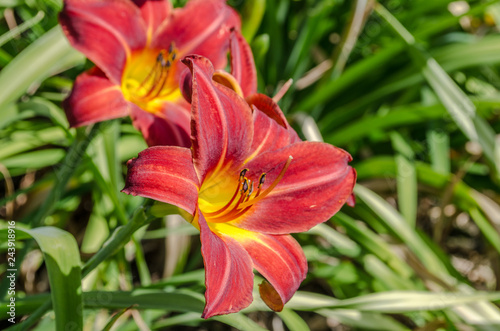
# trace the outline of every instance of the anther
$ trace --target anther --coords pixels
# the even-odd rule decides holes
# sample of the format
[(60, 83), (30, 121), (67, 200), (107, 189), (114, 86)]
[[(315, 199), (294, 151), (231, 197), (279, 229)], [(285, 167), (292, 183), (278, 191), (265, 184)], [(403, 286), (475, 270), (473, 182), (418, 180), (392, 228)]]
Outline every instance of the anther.
[(266, 176), (266, 173), (264, 173), (260, 176), (259, 181), (259, 183), (258, 188), (262, 188), (260, 187), (264, 184)]
[(210, 217), (212, 222), (225, 222), (237, 218), (247, 212), (251, 208), (253, 204), (259, 201), (269, 194), (278, 184), (283, 177), (293, 158), (289, 156), (280, 172), (268, 188), (261, 192), (261, 189), (265, 181), (266, 173), (261, 174), (259, 178), (259, 183), (257, 187), (257, 191), (254, 197), (251, 197), (254, 189), (254, 181), (251, 180), (245, 177), (248, 169), (241, 170), (236, 191), (228, 203), (220, 209), (214, 212), (205, 213), (206, 216)]
[(248, 183), (248, 180), (246, 179), (245, 178), (243, 184), (242, 188), (242, 192), (244, 193), (248, 191), (247, 190), (249, 189)]
[(246, 169), (241, 170), (240, 174), (239, 181), (243, 181), (246, 174), (249, 169), (245, 168)]
[[(282, 169), (276, 179), (272, 182), (270, 186), (259, 195), (260, 191), (259, 189), (255, 197), (255, 198), (250, 201), (242, 203), (242, 204), (238, 206), (241, 208), (245, 208), (250, 206), (255, 203), (261, 200), (265, 197), (276, 187), (283, 177), (293, 158), (292, 156), (289, 156)], [(263, 184), (263, 178), (265, 178), (264, 174), (262, 175), (261, 176), (259, 185), (260, 187), (262, 182)]]

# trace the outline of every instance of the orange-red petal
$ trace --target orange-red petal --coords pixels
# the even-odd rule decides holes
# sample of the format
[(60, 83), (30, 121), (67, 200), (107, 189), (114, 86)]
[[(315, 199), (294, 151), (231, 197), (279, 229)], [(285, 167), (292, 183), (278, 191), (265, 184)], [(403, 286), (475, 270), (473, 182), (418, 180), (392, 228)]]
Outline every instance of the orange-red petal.
[(230, 45), (231, 73), (238, 82), (240, 86), (244, 96), (248, 96), (257, 92), (257, 75), (253, 55), (250, 47), (238, 29), (233, 29), (231, 34)]
[(63, 102), (63, 107), (66, 113), (70, 126), (75, 127), (86, 125), (106, 120), (127, 116), (129, 113), (129, 104), (124, 98), (122, 93), (120, 87), (114, 84), (96, 67), (78, 76), (75, 82), (71, 93), (67, 99)]
[[(254, 266), (260, 274), (266, 278), (272, 286), (270, 289), (268, 285), (261, 285), (260, 290), (262, 298), (270, 308), (276, 311), (281, 311), (285, 303), (289, 301), (300, 285), (305, 278), (307, 273), (307, 261), (302, 249), (295, 239), (289, 235), (283, 235), (279, 236), (254, 233), (255, 238), (239, 241), (250, 255), (253, 261)], [(278, 296), (274, 295), (272, 289), (274, 289)]]
[(230, 222), (236, 226), (253, 231), (270, 234), (283, 234), (307, 231), (315, 225), (327, 220), (341, 208), (351, 195), (357, 174), (348, 164), (352, 157), (346, 152), (327, 143), (309, 142), (300, 142), (288, 146), (276, 151), (272, 151), (259, 155), (245, 165), (249, 170), (245, 176), (255, 181), (262, 173), (266, 173), (266, 183), (263, 187), (264, 190), (277, 178), (289, 156), (294, 158), (278, 185), (263, 199), (253, 204), (249, 210), (237, 220)]
[(172, 146), (191, 147), (190, 134), (190, 109), (183, 105), (169, 102), (164, 102), (161, 109), (154, 114), (143, 110), (134, 104), (130, 104), (131, 110), (131, 116), (134, 126), (142, 133), (145, 140), (149, 146), (167, 145)]
[[(301, 140), (293, 128), (288, 123), (285, 116), (276, 102), (271, 98), (263, 94), (257, 93), (246, 97), (246, 101), (254, 108), (259, 110), (275, 121), (279, 125), (287, 130), (290, 137), (290, 144), (301, 141)], [(255, 126), (259, 125), (256, 122)]]
[(229, 47), (230, 28), (234, 27), (239, 28), (241, 24), (238, 14), (222, 0), (192, 0), (187, 3), (185, 7), (174, 10), (168, 24), (162, 25), (152, 41), (152, 47), (160, 49), (167, 49), (171, 42), (174, 42), (180, 58), (190, 54), (195, 54), (204, 56), (210, 59), (216, 68), (223, 68), (227, 61), (226, 55)]
[(279, 149), (289, 145), (294, 142), (298, 138), (295, 132), (292, 128), (287, 129), (282, 126), (275, 120), (271, 118), (263, 112), (253, 106), (254, 134), (249, 158), (253, 158), (257, 155), (265, 152)]
[(194, 164), (202, 183), (208, 172), (215, 171), (226, 164), (241, 165), (247, 155), (252, 142), (253, 126), (251, 110), (246, 102), (232, 90), (213, 81), (212, 77), (214, 70), (209, 60), (202, 57), (193, 55), (187, 57), (182, 61), (190, 68), (192, 75), (192, 84), (191, 107), (192, 114), (191, 129)]
[(146, 44), (147, 38), (145, 25), (138, 7), (128, 0), (90, 0), (86, 1), (76, 0), (65, 0), (63, 9), (59, 16), (60, 23), (71, 45), (84, 54), (106, 73), (109, 79), (116, 84), (120, 84), (123, 69), (127, 59), (133, 50), (143, 48)]
[(121, 191), (128, 194), (137, 195), (148, 198), (171, 204), (183, 209), (189, 213), (194, 214), (197, 204), (199, 183), (192, 164), (192, 157), (190, 149), (173, 146), (155, 146), (147, 149), (139, 153), (138, 157), (131, 160), (127, 163), (128, 169), (125, 188)]
[(152, 41), (151, 40), (158, 29), (160, 25), (166, 24), (165, 25), (169, 24), (169, 19), (172, 12), (172, 4), (167, 0), (134, 0), (134, 3), (140, 8), (142, 17), (146, 25), (148, 40)]
[(252, 262), (250, 256), (238, 242), (229, 236), (221, 234), (219, 236), (212, 232), (205, 220), (202, 214), (198, 211), (203, 260), (205, 265), (206, 303), (202, 318), (208, 318), (217, 315), (232, 313), (237, 312), (246, 307), (252, 302), (253, 275), (252, 268)]

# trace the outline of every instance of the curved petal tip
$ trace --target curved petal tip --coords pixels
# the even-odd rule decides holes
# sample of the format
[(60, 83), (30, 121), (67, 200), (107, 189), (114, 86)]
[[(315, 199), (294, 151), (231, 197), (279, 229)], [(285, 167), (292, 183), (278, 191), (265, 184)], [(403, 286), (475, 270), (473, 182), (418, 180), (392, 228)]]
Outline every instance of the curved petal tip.
[(284, 304), (280, 296), (276, 290), (274, 288), (268, 281), (264, 280), (260, 285), (259, 283), (259, 292), (262, 299), (266, 304), (268, 307), (274, 311), (279, 312), (283, 310)]

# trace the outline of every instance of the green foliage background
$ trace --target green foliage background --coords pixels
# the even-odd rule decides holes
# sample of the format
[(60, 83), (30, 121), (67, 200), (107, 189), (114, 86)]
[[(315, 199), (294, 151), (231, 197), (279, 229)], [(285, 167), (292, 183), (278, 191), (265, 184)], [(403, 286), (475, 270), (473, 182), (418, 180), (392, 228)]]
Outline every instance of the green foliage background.
[[(0, 171), (2, 179), (0, 249), (7, 258), (7, 220), (17, 220), (16, 265), (19, 275), (16, 287), (16, 323), (11, 329), (134, 330), (181, 328), (185, 329), (300, 330), (498, 330), (500, 326), (500, 282), (500, 149), (497, 135), (500, 130), (500, 1), (390, 0), (377, 2), (369, 0), (229, 1), (242, 15), (244, 33), (253, 50), (259, 75), (259, 91), (274, 96), (290, 77), (294, 82), (279, 104), (303, 139), (325, 141), (350, 151), (358, 176), (355, 208), (346, 207), (326, 223), (297, 236), (309, 260), (309, 275), (282, 313), (272, 313), (257, 296), (251, 306), (240, 313), (202, 320), (204, 275), (197, 230), (173, 216), (157, 217), (163, 211), (141, 198), (122, 195), (126, 161), (147, 147), (128, 119), (115, 120), (89, 128), (69, 129), (61, 105), (76, 76), (92, 64), (69, 46), (56, 23), (60, 0), (0, 0)], [(7, 327), (8, 258), (1, 259), (0, 326)]]

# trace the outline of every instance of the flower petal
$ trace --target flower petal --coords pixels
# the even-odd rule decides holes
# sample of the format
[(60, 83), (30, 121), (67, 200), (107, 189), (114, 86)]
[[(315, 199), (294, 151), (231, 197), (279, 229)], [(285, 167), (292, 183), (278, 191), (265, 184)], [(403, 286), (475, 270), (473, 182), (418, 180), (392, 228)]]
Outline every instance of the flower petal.
[(172, 6), (169, 0), (134, 0), (135, 5), (140, 8), (142, 17), (146, 24), (147, 28), (147, 32), (148, 40), (151, 41), (155, 32), (161, 24), (169, 24), (169, 17), (172, 11)]
[(72, 46), (83, 53), (100, 68), (102, 69), (113, 83), (120, 84), (122, 72), (127, 59), (134, 50), (144, 47), (146, 43), (146, 28), (138, 7), (128, 0), (110, 0), (106, 1), (96, 0), (81, 1), (77, 0), (66, 0), (62, 11), (59, 16), (59, 20), (66, 35)]
[(263, 112), (253, 106), (254, 130), (254, 135), (250, 155), (247, 159), (252, 159), (256, 156), (265, 152), (279, 149), (289, 145), (297, 139), (299, 139), (296, 134), (291, 128), (287, 129), (282, 126)]
[(253, 55), (250, 47), (238, 29), (233, 29), (231, 33), (230, 45), (231, 67), (231, 74), (235, 77), (239, 84), (244, 96), (248, 96), (257, 92), (257, 75)]
[(263, 298), (266, 303), (273, 310), (280, 311), (285, 303), (289, 301), (300, 285), (306, 276), (308, 267), (306, 258), (300, 246), (292, 236), (288, 235), (271, 235), (239, 229), (231, 225), (227, 224), (216, 223), (212, 225), (218, 235), (225, 235), (231, 237), (244, 247), (252, 259), (254, 268), (272, 284), (272, 287), (279, 296), (275, 296), (269, 286), (263, 285), (260, 290), (265, 294)]
[(70, 95), (63, 103), (64, 108), (69, 122), (72, 127), (76, 127), (125, 116), (129, 114), (128, 102), (124, 98), (122, 93), (120, 87), (114, 84), (105, 76), (103, 72), (95, 67), (78, 76), (75, 82)]
[(335, 214), (350, 197), (356, 178), (356, 173), (348, 164), (352, 157), (346, 152), (327, 143), (309, 142), (299, 142), (276, 151), (271, 151), (260, 155), (245, 165), (249, 170), (245, 176), (256, 181), (262, 173), (267, 173), (263, 191), (277, 178), (289, 156), (294, 157), (280, 182), (268, 195), (258, 201), (240, 218), (230, 223), (239, 227), (253, 231), (270, 234), (283, 234), (306, 231), (315, 225), (325, 221)]
[(166, 49), (173, 41), (178, 50), (178, 55), (180, 58), (190, 54), (195, 54), (204, 56), (210, 59), (215, 67), (219, 69), (224, 67), (227, 61), (226, 56), (229, 46), (230, 28), (235, 27), (239, 29), (241, 24), (238, 14), (222, 0), (193, 0), (188, 2), (184, 8), (175, 9), (168, 24), (162, 25), (154, 39), (152, 46), (161, 49)]
[(147, 149), (139, 153), (138, 157), (131, 160), (127, 164), (128, 170), (125, 188), (121, 191), (128, 194), (137, 195), (167, 203), (177, 206), (194, 215), (198, 198), (198, 192), (199, 184), (192, 163), (192, 157), (190, 149), (174, 146), (155, 146)]
[(191, 147), (190, 134), (190, 111), (188, 106), (168, 102), (164, 102), (161, 109), (153, 114), (144, 110), (131, 103), (131, 117), (135, 127), (142, 132), (144, 138), (149, 146), (167, 145), (172, 146)]
[(186, 57), (183, 61), (190, 69), (192, 73), (192, 89), (191, 104), (192, 116), (191, 129), (194, 163), (201, 183), (208, 172), (224, 165), (232, 163), (237, 166), (242, 164), (251, 145), (253, 133), (253, 125), (251, 111), (247, 103), (232, 90), (213, 81), (212, 76), (214, 71), (209, 59), (194, 55)]
[(198, 211), (203, 260), (205, 265), (206, 303), (202, 318), (208, 318), (212, 316), (236, 312), (248, 306), (252, 300), (253, 279), (252, 264), (250, 257), (239, 243), (229, 236), (221, 235), (219, 236), (212, 232), (205, 220), (202, 214)]

